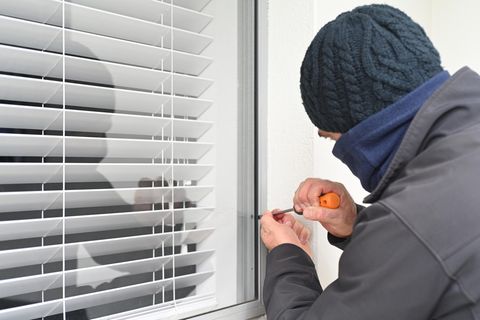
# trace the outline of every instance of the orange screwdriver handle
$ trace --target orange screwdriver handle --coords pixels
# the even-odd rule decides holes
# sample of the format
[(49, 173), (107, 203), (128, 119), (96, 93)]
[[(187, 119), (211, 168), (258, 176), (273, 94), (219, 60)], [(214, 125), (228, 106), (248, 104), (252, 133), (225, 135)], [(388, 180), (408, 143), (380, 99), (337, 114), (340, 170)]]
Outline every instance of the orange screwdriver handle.
[(331, 192), (329, 193), (323, 194), (323, 195), (319, 197), (320, 202), (320, 206), (327, 208), (334, 209), (335, 209), (339, 208), (340, 204), (340, 197), (335, 193)]

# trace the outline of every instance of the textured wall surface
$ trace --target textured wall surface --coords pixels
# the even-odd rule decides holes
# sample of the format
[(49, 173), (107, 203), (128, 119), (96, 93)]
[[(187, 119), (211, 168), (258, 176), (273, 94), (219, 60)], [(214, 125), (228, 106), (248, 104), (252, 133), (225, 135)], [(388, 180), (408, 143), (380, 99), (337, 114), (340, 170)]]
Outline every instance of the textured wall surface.
[(268, 150), (267, 169), (267, 184), (268, 188), (267, 197), (267, 205), (269, 209), (292, 206), (293, 194), (301, 180), (313, 173), (313, 156), (312, 127), (301, 102), (299, 87), (299, 68), (303, 59), (304, 50), (313, 36), (313, 0), (270, 0), (268, 12), (268, 129), (267, 146)]
[(460, 68), (467, 65), (477, 72), (480, 72), (480, 59), (479, 55), (480, 49), (480, 41), (478, 41), (478, 32), (480, 29), (480, 2), (476, 0), (459, 0), (455, 1), (443, 0), (433, 0), (432, 13), (432, 40), (441, 54), (443, 65), (450, 73), (454, 73)]

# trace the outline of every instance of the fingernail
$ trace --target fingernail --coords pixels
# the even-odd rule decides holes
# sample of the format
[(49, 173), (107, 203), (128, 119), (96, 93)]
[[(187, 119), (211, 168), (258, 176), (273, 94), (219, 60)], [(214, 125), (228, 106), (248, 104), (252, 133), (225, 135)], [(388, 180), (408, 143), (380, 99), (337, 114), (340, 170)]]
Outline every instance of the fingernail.
[(292, 226), (292, 225), (291, 221), (288, 220), (285, 222), (285, 226), (286, 225), (290, 227)]

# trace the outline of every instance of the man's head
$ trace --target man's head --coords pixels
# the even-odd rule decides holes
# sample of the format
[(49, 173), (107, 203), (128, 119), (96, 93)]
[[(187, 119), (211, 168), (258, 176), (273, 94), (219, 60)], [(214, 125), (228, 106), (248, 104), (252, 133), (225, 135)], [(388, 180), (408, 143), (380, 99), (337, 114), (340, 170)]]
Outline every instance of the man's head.
[(391, 104), (423, 83), (442, 70), (439, 55), (422, 28), (404, 13), (397, 9), (386, 5), (369, 5), (359, 7), (340, 15), (334, 20), (325, 25), (314, 38), (307, 51), (301, 69), (301, 93), (306, 112), (315, 126), (323, 131), (344, 133), (366, 118)]

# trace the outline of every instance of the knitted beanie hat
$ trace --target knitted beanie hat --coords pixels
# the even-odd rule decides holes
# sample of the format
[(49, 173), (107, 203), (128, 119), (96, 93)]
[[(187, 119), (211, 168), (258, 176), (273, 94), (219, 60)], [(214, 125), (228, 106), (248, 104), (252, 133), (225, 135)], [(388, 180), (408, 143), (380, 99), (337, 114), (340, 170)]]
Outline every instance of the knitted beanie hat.
[(371, 115), (388, 106), (420, 85), (442, 70), (438, 53), (422, 28), (403, 12), (388, 5), (366, 5), (342, 14), (322, 28), (315, 37), (309, 47), (302, 63), (300, 85), (303, 103), (306, 111), (314, 125), (322, 130), (343, 133)]

